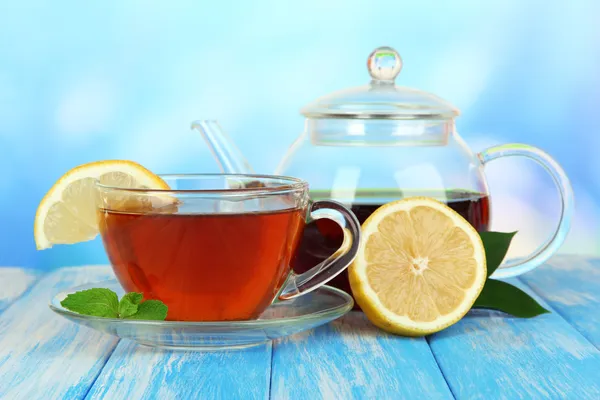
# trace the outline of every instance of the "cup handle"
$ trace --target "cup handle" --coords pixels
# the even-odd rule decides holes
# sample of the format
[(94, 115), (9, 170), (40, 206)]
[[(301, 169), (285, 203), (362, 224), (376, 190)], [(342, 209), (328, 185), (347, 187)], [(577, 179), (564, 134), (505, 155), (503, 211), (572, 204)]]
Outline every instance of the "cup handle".
[(506, 278), (520, 275), (537, 267), (550, 258), (558, 249), (564, 241), (569, 230), (574, 208), (574, 197), (570, 182), (564, 171), (557, 162), (546, 153), (539, 149), (528, 145), (520, 144), (506, 144), (498, 146), (491, 147), (479, 153), (478, 157), (484, 166), (489, 162), (502, 157), (523, 156), (537, 162), (550, 174), (560, 194), (561, 206), (561, 216), (557, 227), (553, 234), (540, 246), (528, 256), (521, 258), (507, 260), (492, 274), (492, 278)]
[(361, 233), (359, 222), (353, 213), (340, 203), (327, 200), (329, 201), (319, 201), (312, 203), (308, 222), (314, 221), (324, 218), (330, 219), (337, 223), (343, 230), (344, 239), (341, 247), (332, 255), (325, 260), (309, 270), (301, 274), (296, 274), (292, 271), (278, 297), (278, 300), (289, 300), (310, 292), (325, 284), (346, 269), (356, 257), (360, 243)]

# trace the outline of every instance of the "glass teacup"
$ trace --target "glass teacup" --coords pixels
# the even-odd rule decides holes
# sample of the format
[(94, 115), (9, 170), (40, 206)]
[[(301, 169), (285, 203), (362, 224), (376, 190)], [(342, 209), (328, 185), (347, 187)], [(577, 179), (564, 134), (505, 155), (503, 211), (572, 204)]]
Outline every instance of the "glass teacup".
[[(299, 179), (281, 176), (251, 175), (202, 174), (198, 175), (161, 175), (172, 190), (132, 189), (97, 184), (99, 226), (103, 242), (117, 279), (126, 291), (142, 292), (145, 299), (159, 299), (169, 307), (167, 319), (183, 321), (231, 321), (257, 318), (273, 301), (290, 299), (314, 290), (339, 274), (351, 263), (356, 255), (360, 239), (360, 226), (355, 216), (341, 204), (331, 201), (310, 202), (307, 183)], [(304, 273), (297, 275), (291, 269), (306, 223), (322, 218), (331, 219), (342, 227), (346, 239), (342, 248), (326, 260)]]

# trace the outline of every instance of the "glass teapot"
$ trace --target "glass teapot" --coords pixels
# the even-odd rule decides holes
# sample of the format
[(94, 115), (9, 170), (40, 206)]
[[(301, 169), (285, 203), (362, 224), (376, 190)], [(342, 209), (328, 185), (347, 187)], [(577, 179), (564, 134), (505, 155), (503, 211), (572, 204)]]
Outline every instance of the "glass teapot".
[[(508, 260), (492, 275), (497, 278), (516, 276), (537, 267), (549, 258), (563, 242), (568, 231), (573, 210), (573, 196), (569, 181), (560, 166), (548, 155), (539, 149), (523, 144), (508, 144), (489, 148), (474, 154), (456, 132), (454, 119), (460, 114), (456, 108), (433, 94), (411, 88), (396, 86), (395, 80), (402, 68), (402, 59), (394, 49), (382, 46), (369, 55), (367, 66), (372, 79), (368, 85), (342, 90), (320, 98), (303, 108), (301, 112), (306, 118), (304, 132), (293, 144), (276, 169), (276, 174), (298, 177), (308, 181), (312, 200), (333, 199), (351, 208), (361, 223), (382, 204), (408, 196), (429, 196), (444, 202), (459, 213), (481, 232), (487, 230), (490, 218), (490, 199), (484, 171), (487, 163), (501, 157), (522, 156), (540, 163), (554, 180), (561, 198), (561, 218), (554, 233), (530, 255), (523, 258)], [(335, 224), (328, 225), (328, 220), (307, 226), (294, 269), (299, 272), (332, 254), (341, 244), (342, 236)], [(224, 172), (244, 173), (253, 171), (237, 148), (214, 121), (196, 121), (191, 125), (202, 133)], [(330, 283), (350, 293), (346, 272)]]

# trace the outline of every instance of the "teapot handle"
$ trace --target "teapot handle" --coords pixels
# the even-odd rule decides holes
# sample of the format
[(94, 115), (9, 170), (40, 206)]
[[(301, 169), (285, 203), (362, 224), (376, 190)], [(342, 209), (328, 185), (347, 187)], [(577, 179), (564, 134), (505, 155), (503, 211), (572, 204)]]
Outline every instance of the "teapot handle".
[(498, 146), (491, 147), (479, 153), (478, 157), (484, 166), (489, 162), (502, 157), (523, 156), (537, 162), (550, 174), (560, 194), (561, 206), (561, 216), (557, 227), (553, 234), (540, 246), (532, 253), (526, 257), (507, 260), (492, 274), (492, 278), (505, 278), (520, 275), (537, 267), (549, 259), (558, 249), (564, 241), (569, 230), (574, 209), (574, 197), (570, 182), (564, 171), (557, 162), (546, 153), (539, 149), (525, 144), (506, 144)]

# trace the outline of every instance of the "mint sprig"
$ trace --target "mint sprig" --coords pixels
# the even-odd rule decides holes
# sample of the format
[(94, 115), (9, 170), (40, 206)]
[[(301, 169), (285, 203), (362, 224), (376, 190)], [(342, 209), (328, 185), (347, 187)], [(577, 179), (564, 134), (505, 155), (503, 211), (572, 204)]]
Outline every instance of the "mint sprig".
[(483, 289), (472, 308), (490, 309), (500, 311), (517, 317), (526, 318), (533, 317), (550, 312), (544, 308), (533, 298), (525, 292), (513, 285), (506, 282), (489, 278), (492, 273), (499, 267), (505, 257), (511, 242), (516, 232), (504, 233), (506, 232), (481, 232), (480, 235), (485, 249), (487, 268), (487, 279)]
[(132, 292), (125, 294), (119, 301), (116, 293), (109, 289), (103, 288), (93, 288), (69, 294), (60, 304), (65, 308), (76, 313), (86, 315), (109, 318), (145, 320), (165, 320), (168, 312), (168, 308), (165, 304), (158, 300), (149, 300), (143, 301), (143, 293)]

